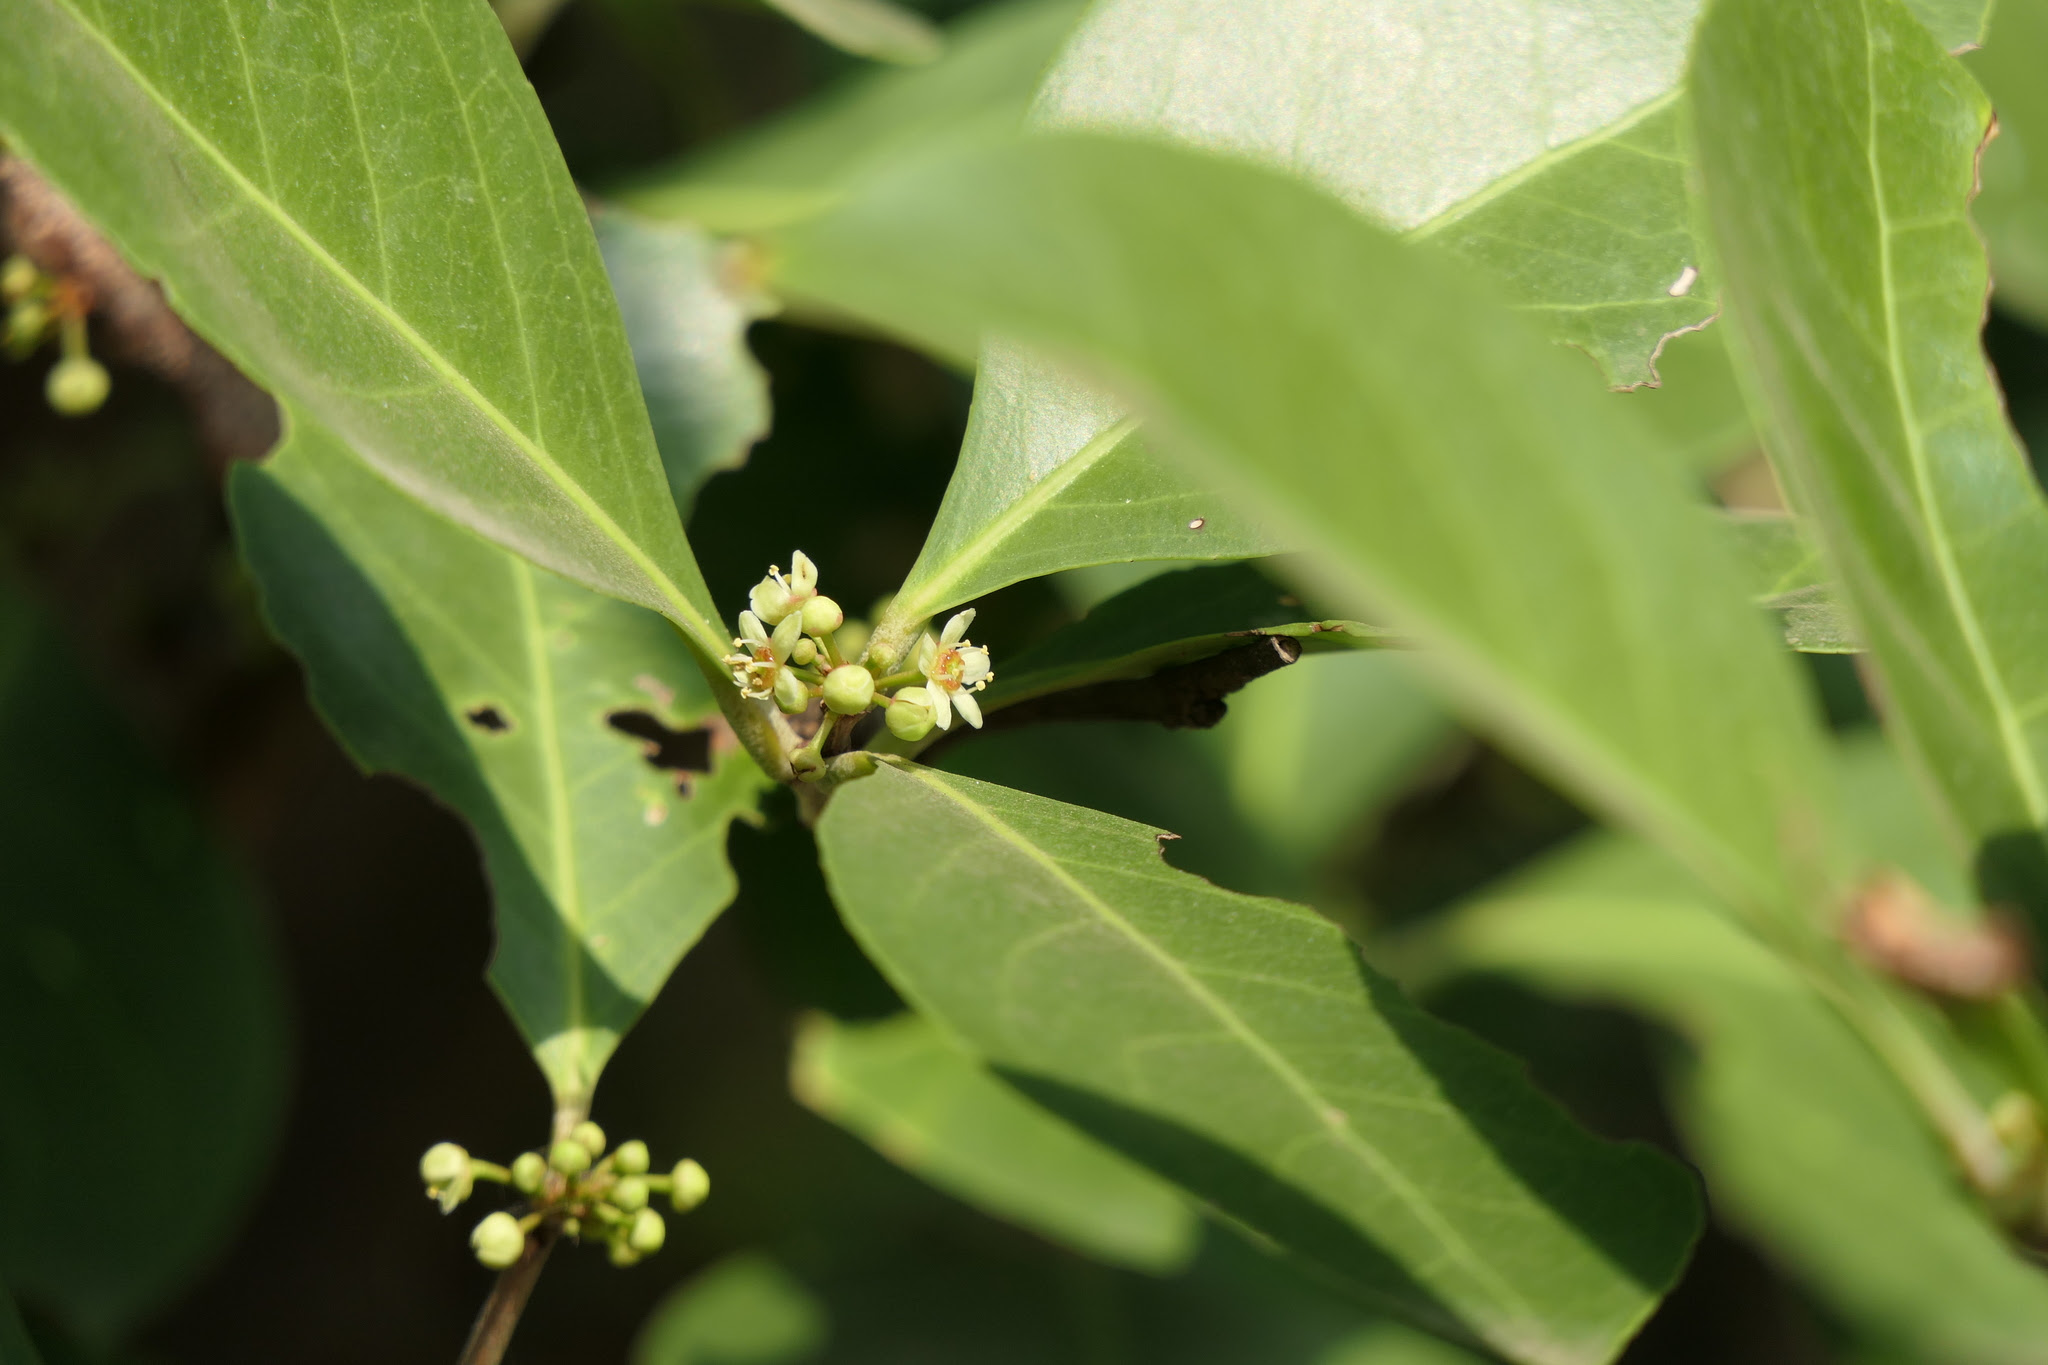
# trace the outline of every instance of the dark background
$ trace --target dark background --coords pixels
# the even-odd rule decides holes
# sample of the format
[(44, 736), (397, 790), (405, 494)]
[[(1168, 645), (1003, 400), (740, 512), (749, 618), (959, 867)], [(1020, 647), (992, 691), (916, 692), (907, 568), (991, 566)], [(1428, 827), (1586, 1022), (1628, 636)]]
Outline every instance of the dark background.
[[(444, 1221), (420, 1195), (413, 1169), (422, 1149), (443, 1138), (500, 1156), (536, 1144), (549, 1119), (545, 1088), (482, 976), (491, 947), (490, 904), (470, 834), (430, 798), (401, 781), (360, 776), (309, 707), (295, 663), (268, 640), (236, 559), (220, 496), (223, 468), (203, 449), (179, 396), (141, 371), (116, 367), (113, 400), (89, 420), (57, 419), (41, 401), (47, 354), (0, 368), (0, 565), (55, 617), (93, 676), (189, 790), (258, 889), (291, 1005), (293, 1072), (287, 1127), (259, 1196), (232, 1243), (145, 1333), (132, 1358), (198, 1362), (448, 1362), (491, 1280), (467, 1254), (468, 1209)], [(716, 1184), (703, 1211), (672, 1223), (669, 1250), (623, 1274), (592, 1252), (554, 1257), (511, 1354), (519, 1362), (621, 1362), (652, 1305), (693, 1271), (727, 1253), (760, 1246), (844, 1292), (841, 1316), (886, 1314), (896, 1302), (934, 1321), (929, 1340), (886, 1357), (900, 1361), (1119, 1361), (1173, 1357), (1129, 1344), (1139, 1322), (1183, 1316), (1170, 1290), (1090, 1265), (934, 1193), (790, 1100), (783, 1077), (794, 1020), (807, 1008), (853, 1017), (889, 1013), (895, 1000), (838, 927), (789, 802), (775, 800), (762, 826), (733, 832), (742, 896), (686, 961), (607, 1071), (598, 1114), (611, 1132), (703, 1160)], [(891, 589), (910, 565), (948, 475), (966, 413), (967, 383), (891, 346), (764, 323), (752, 339), (774, 382), (775, 430), (743, 471), (718, 477), (701, 496), (689, 529), (718, 600), (731, 601), (790, 545), (761, 539), (778, 492), (850, 467), (835, 517), (807, 525), (804, 548), (832, 568), (841, 600), (860, 605)], [(578, 181), (593, 186), (739, 128), (829, 83), (855, 65), (768, 14), (662, 0), (572, 3), (528, 65)], [(1389, 919), (1421, 915), (1582, 826), (1571, 804), (1497, 752), (1476, 745), (1398, 808), (1347, 872), (1367, 901)], [(1502, 985), (1469, 984), (1436, 1002), (1445, 1012), (1524, 1053), (1545, 1083), (1598, 1130), (1671, 1144), (1653, 1065), (1678, 1045), (1618, 1014), (1557, 1008)], [(1744, 1246), (1716, 1231), (1627, 1359), (1638, 1362), (1813, 1361), (1835, 1358), (1833, 1329)], [(2048, 403), (2048, 339), (1998, 319), (1990, 341), (2023, 430)], [(1023, 585), (984, 607), (981, 633), (1010, 648), (1063, 620), (1064, 606), (1044, 585)], [(1838, 667), (1820, 680), (1845, 724), (1862, 715), (1852, 675)], [(84, 1358), (37, 1321), (53, 1362)], [(1264, 1359), (1255, 1333), (1239, 1359)]]

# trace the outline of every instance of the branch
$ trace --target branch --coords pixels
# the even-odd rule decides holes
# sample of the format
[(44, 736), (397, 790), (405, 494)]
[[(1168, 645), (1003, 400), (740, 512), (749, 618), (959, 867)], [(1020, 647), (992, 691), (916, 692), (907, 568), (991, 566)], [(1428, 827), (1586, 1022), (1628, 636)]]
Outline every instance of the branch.
[[(987, 713), (983, 731), (1004, 730), (1051, 722), (1120, 720), (1155, 723), (1170, 728), (1211, 729), (1227, 714), (1226, 697), (1259, 678), (1294, 663), (1302, 654), (1301, 642), (1288, 636), (1265, 636), (1252, 643), (1193, 662), (1165, 669), (1144, 678), (1103, 682), (1034, 698)], [(972, 731), (961, 725), (921, 753), (920, 760), (929, 762), (932, 752)]]
[(280, 435), (277, 409), (271, 398), (184, 324), (168, 305), (159, 286), (137, 274), (115, 248), (40, 174), (18, 157), (0, 154), (0, 236), (46, 273), (70, 280), (83, 291), (118, 359), (151, 371), (181, 393), (194, 415), (203, 443), (219, 469), (236, 460), (262, 458)]

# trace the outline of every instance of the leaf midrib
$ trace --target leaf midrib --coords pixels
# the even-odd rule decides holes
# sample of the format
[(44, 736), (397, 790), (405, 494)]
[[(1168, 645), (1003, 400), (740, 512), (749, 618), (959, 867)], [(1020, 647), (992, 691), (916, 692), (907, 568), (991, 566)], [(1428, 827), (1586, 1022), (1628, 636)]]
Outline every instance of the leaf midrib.
[(136, 67), (117, 44), (69, 0), (52, 0), (129, 78), (157, 109), (253, 203), (325, 270), (359, 300), (495, 427), (615, 545), (668, 602), (679, 623), (696, 635), (699, 646), (716, 655), (724, 644), (669, 576), (547, 451), (518, 427), (417, 330), (332, 255), (284, 208), (259, 188)]
[(1135, 417), (1125, 417), (1107, 427), (1072, 456), (1046, 473), (948, 558), (945, 570), (904, 594), (904, 606), (892, 609), (891, 616), (913, 625), (956, 601), (947, 596), (973, 567), (989, 559), (1002, 542), (1020, 531), (1039, 511), (1129, 438), (1139, 425)]
[(2048, 825), (2048, 795), (2030, 761), (2024, 732), (1955, 554), (1941, 502), (1935, 489), (1916, 405), (1905, 382), (1906, 360), (1902, 351), (1893, 255), (1894, 229), (1889, 216), (1884, 172), (1878, 141), (1877, 103), (1880, 97), (1870, 0), (1860, 0), (1865, 52), (1865, 153), (1872, 186), (1872, 205), (1878, 224), (1879, 261), (1886, 330), (1887, 382), (1902, 419), (1901, 425), (1920, 511), (1928, 531), (1927, 541), (1943, 587), (1993, 711), (2000, 745), (2034, 829)]
[(1341, 1111), (1236, 1012), (1197, 977), (1048, 854), (980, 804), (967, 799), (925, 770), (899, 767), (895, 770), (945, 797), (1064, 886), (1082, 904), (1141, 951), (1272, 1072), (1306, 1107), (1313, 1125), (1332, 1135), (1341, 1149), (1350, 1150), (1436, 1238), (1444, 1253), (1493, 1290), (1498, 1302), (1527, 1320), (1537, 1317), (1522, 1296), (1473, 1250), (1381, 1151), (1345, 1121), (1332, 1122), (1329, 1114)]

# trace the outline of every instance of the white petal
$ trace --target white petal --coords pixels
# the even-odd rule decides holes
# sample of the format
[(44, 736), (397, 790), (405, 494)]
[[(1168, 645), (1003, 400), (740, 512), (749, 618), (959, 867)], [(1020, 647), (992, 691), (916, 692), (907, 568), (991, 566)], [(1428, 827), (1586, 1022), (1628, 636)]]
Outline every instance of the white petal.
[(743, 641), (752, 644), (766, 643), (770, 637), (768, 631), (760, 617), (752, 610), (741, 612), (738, 622), (741, 640), (736, 640), (736, 646)]
[(962, 717), (974, 728), (979, 729), (982, 725), (982, 716), (978, 703), (971, 692), (963, 690), (952, 697), (952, 705), (957, 707)]
[(968, 647), (960, 650), (962, 665), (961, 683), (965, 686), (971, 687), (991, 676), (990, 657), (987, 650), (975, 647)]
[(945, 730), (949, 728), (951, 721), (951, 699), (947, 689), (943, 687), (933, 687), (928, 690), (934, 713), (934, 720), (938, 729)]
[(793, 592), (807, 595), (815, 590), (818, 576), (817, 567), (806, 554), (799, 550), (794, 553), (790, 578), (790, 586)]
[(792, 614), (784, 619), (777, 627), (772, 637), (771, 647), (776, 663), (786, 663), (802, 632), (802, 619), (800, 614)]
[(975, 609), (969, 608), (955, 614), (946, 624), (940, 638), (941, 646), (951, 646), (960, 642), (976, 616)]
[(928, 631), (920, 639), (916, 653), (916, 666), (918, 671), (928, 678), (938, 656), (939, 646)]

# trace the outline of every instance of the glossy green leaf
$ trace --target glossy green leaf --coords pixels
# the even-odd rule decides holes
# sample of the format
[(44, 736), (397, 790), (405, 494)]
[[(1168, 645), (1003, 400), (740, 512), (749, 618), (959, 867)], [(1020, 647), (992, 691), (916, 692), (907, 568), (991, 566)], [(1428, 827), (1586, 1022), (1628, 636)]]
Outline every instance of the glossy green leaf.
[(1618, 1003), (1678, 1027), (1696, 1052), (1692, 1065), (1674, 1065), (1669, 1080), (1688, 1148), (1706, 1172), (1715, 1210), (1766, 1248), (1869, 1340), (1887, 1343), (1907, 1357), (1956, 1365), (2008, 1365), (2048, 1358), (2048, 1279), (2013, 1253), (1979, 1206), (1958, 1186), (1950, 1160), (1899, 1087), (1838, 1016), (1792, 971), (1720, 916), (1682, 872), (1634, 847), (1603, 841), (1560, 857), (1533, 876), (1457, 913), (1447, 937), (1454, 957), (1467, 968), (1508, 973), (1569, 998)]
[(673, 1291), (656, 1309), (633, 1346), (632, 1365), (797, 1365), (820, 1358), (828, 1330), (827, 1310), (817, 1296), (769, 1256), (747, 1252), (719, 1262)]
[(712, 232), (747, 232), (795, 221), (828, 205), (848, 182), (926, 140), (980, 130), (1011, 131), (1020, 126), (1046, 68), (1083, 9), (1082, 0), (1012, 0), (973, 11), (947, 30), (945, 56), (920, 69), (865, 72), (816, 100), (715, 147), (616, 186), (613, 197), (628, 208), (652, 218), (691, 221)]
[(821, 852), (836, 902), (865, 947), (915, 1005), (1041, 1104), (1138, 1159), (1238, 1221), (1403, 1316), (1523, 1361), (1609, 1360), (1677, 1274), (1698, 1217), (1686, 1177), (1646, 1148), (1609, 1145), (1578, 1131), (1506, 1058), (1420, 1013), (1367, 967), (1333, 924), (1296, 905), (1230, 894), (1160, 862), (1155, 829), (947, 774), (892, 764), (838, 792), (818, 827)]
[(1065, 1365), (1102, 1359), (1144, 1365), (1474, 1365), (1474, 1355), (1394, 1324), (1369, 1320), (1359, 1310), (1238, 1243), (1211, 1238), (1194, 1270), (1171, 1280), (1080, 1265), (1009, 1248), (955, 1244), (938, 1254), (879, 1241), (866, 1230), (821, 1249), (815, 1237), (783, 1259), (748, 1251), (717, 1263), (670, 1293), (644, 1327), (632, 1365), (903, 1365), (907, 1362), (986, 1365)]
[(1686, 467), (1706, 477), (1718, 475), (1761, 451), (1760, 445), (1724, 342), (1725, 329), (1717, 326), (1670, 338), (1657, 358), (1661, 384), (1633, 389), (1616, 398), (1655, 427), (1667, 445), (1679, 453)]
[(1240, 813), (1282, 857), (1311, 868), (1348, 849), (1356, 851), (1359, 830), (1384, 812), (1455, 737), (1455, 726), (1408, 660), (1385, 653), (1347, 653), (1324, 657), (1308, 656), (1233, 696), (1226, 722), (1204, 736), (1220, 751), (1233, 801)]
[(817, 1017), (799, 1035), (792, 1063), (792, 1089), (807, 1106), (863, 1137), (891, 1160), (977, 1207), (1104, 1261), (1162, 1273), (1184, 1266), (1194, 1251), (1200, 1228), (1192, 1209), (1171, 1187), (1015, 1093), (916, 1014), (868, 1024), (843, 1024)]
[(686, 517), (702, 484), (716, 472), (741, 466), (754, 443), (768, 433), (771, 417), (767, 377), (746, 346), (748, 324), (772, 310), (746, 283), (747, 266), (739, 250), (686, 223), (652, 223), (623, 212), (601, 208), (592, 215), (598, 241), (618, 302), (674, 503)]
[(220, 1249), (263, 1176), (281, 1124), (286, 1096), (287, 1026), (277, 967), (245, 886), (207, 836), (200, 814), (89, 682), (51, 627), (6, 593), (0, 598), (0, 1024), (0, 1282), (87, 1343), (106, 1347), (180, 1292)]
[(1820, 0), (1792, 7), (1764, 0), (1722, 0), (1702, 30), (1694, 77), (1703, 183), (1742, 345), (1771, 428), (1782, 484), (1824, 548), (1849, 616), (1883, 679), (1887, 719), (1929, 779), (1985, 876), (1987, 893), (2048, 904), (2048, 641), (2038, 609), (2040, 583), (2048, 580), (2048, 507), (2014, 438), (1978, 340), (1987, 283), (1983, 248), (1966, 211), (1990, 108), (1976, 84), (1897, 0)]
[[(237, 469), (232, 493), (237, 529), (275, 631), (305, 663), (316, 705), (364, 767), (409, 776), (463, 815), (477, 833), (494, 889), (499, 937), (490, 977), (531, 1045), (561, 1107), (584, 1108), (604, 1062), (679, 959), (736, 892), (723, 850), (729, 823), (749, 810), (764, 780), (753, 763), (720, 735), (710, 691), (679, 634), (657, 615), (566, 582), (450, 523), (390, 486), (325, 432), (302, 427), (268, 465)], [(645, 761), (647, 741), (613, 728), (609, 718), (631, 712), (657, 723), (708, 772), (660, 771)]]
[(1965, 63), (1989, 92), (1997, 113), (1998, 133), (1982, 153), (1981, 190), (1971, 213), (1989, 245), (1998, 302), (2023, 314), (2037, 325), (2048, 325), (2048, 84), (2041, 80), (2042, 55), (2048, 52), (2048, 0), (1998, 0), (1983, 48), (1966, 54)]
[(1085, 617), (1004, 663), (985, 695), (984, 709), (995, 709), (1049, 693), (1098, 682), (1145, 677), (1166, 668), (1212, 656), (1270, 634), (1299, 640), (1305, 652), (1370, 649), (1389, 643), (1388, 633), (1359, 622), (1303, 620), (1303, 603), (1248, 564), (1182, 569), (1153, 577), (1093, 608)]
[(373, 0), (293, 7), (252, 0), (170, 8), (95, 0), (29, 0), (9, 7), (0, 55), (0, 134), (94, 220), (145, 274), (162, 279), (180, 313), (297, 416), (334, 432), (386, 476), (436, 509), (566, 576), (670, 615), (714, 658), (726, 645), (663, 479), (626, 342), (584, 211), (540, 109), (493, 14), (477, 0), (433, 0), (399, 8)]
[(1090, 361), (1157, 414), (1158, 429), (1315, 548), (1314, 594), (1422, 641), (1422, 658), (1489, 726), (1512, 737), (1599, 807), (1666, 842), (1754, 911), (1781, 918), (1826, 869), (1832, 817), (1816, 727), (1791, 669), (1740, 592), (1737, 565), (1683, 485), (1680, 470), (1618, 403), (1570, 379), (1571, 359), (1548, 349), (1427, 255), (1393, 240), (1329, 199), (1272, 173), (1154, 145), (1049, 134), (996, 151), (950, 153), (883, 179), (831, 216), (790, 232), (781, 244), (783, 284), (946, 349), (1003, 329)]
[(926, 17), (891, 0), (764, 0), (770, 6), (824, 40), (848, 52), (886, 62), (915, 65), (930, 62), (942, 54), (945, 42), (939, 30)]

